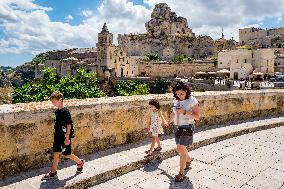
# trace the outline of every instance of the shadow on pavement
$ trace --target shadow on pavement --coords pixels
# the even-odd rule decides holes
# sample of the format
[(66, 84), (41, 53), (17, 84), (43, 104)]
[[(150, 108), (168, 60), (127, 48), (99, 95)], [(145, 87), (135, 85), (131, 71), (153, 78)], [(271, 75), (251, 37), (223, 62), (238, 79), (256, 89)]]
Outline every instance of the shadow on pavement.
[(63, 180), (54, 179), (43, 181), (42, 182), (39, 188), (40, 189), (50, 189), (61, 188), (65, 186), (67, 181), (68, 181), (72, 179), (78, 175), (79, 174), (76, 174), (72, 176)]
[[(186, 177), (183, 182), (175, 182), (175, 180), (174, 176), (170, 175), (165, 171), (163, 169), (157, 168), (162, 171), (161, 175), (162, 174), (168, 177), (170, 181), (169, 189), (194, 189), (192, 182), (191, 182), (187, 176)], [(189, 170), (186, 170), (185, 173), (186, 174)]]

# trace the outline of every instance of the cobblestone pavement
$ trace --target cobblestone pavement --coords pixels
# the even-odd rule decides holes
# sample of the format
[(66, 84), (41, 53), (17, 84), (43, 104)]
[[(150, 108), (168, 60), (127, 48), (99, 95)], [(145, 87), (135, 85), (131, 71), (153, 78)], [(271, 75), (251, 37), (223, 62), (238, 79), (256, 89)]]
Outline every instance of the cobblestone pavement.
[(101, 184), (92, 187), (91, 189), (169, 189), (202, 189), (206, 188), (215, 189), (242, 188), (240, 189), (284, 189), (284, 126), (280, 127), (248, 134), (233, 138), (209, 145), (197, 149), (189, 152), (195, 159), (186, 175), (187, 177), (185, 181), (181, 183), (174, 183), (174, 175), (178, 173), (179, 160), (178, 156), (159, 162), (154, 162), (145, 166), (139, 170), (134, 171)]

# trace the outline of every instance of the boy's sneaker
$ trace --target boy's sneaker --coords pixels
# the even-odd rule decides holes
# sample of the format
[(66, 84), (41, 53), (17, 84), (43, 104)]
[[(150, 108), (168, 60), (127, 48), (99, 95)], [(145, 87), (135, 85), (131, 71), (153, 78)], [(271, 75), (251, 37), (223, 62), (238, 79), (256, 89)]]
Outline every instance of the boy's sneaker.
[(57, 170), (55, 173), (52, 173), (51, 171), (45, 175), (41, 180), (45, 180), (56, 179), (58, 178), (57, 174)]
[(80, 173), (81, 173), (83, 169), (83, 166), (85, 162), (85, 160), (81, 159), (82, 163), (81, 164), (77, 164), (77, 171), (75, 172)]

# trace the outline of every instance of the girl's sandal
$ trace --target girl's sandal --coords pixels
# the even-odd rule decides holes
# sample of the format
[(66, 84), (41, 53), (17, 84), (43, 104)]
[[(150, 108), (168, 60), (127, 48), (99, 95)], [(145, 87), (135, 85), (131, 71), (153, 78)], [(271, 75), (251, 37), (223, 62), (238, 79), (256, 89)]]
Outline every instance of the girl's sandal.
[(150, 152), (150, 150), (145, 151), (146, 154), (149, 154)]
[(193, 158), (188, 162), (186, 162), (186, 165), (185, 170), (189, 169), (191, 164), (194, 159)]
[(179, 174), (175, 176), (175, 182), (180, 182), (184, 181), (185, 177), (185, 175), (179, 172)]

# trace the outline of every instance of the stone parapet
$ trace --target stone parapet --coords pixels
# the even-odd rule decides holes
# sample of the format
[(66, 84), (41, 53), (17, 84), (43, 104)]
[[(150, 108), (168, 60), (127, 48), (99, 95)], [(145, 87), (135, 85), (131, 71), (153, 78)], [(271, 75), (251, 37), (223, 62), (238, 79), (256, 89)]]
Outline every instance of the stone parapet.
[[(88, 154), (100, 150), (140, 140), (148, 136), (147, 129), (147, 125), (149, 121), (148, 109), (148, 100), (158, 98), (167, 117), (170, 115), (172, 104), (172, 94), (164, 94), (162, 95), (154, 95), (123, 97), (102, 98), (98, 99), (70, 100), (66, 100), (65, 104), (70, 110), (72, 114), (75, 127), (76, 136), (72, 144), (75, 153), (81, 155)], [(39, 103), (30, 103), (20, 104), (0, 105), (0, 166), (1, 172), (0, 177), (9, 172), (12, 174), (32, 168), (41, 166), (50, 161), (50, 157), (53, 137), (53, 130), (54, 118), (53, 111), (55, 110), (50, 102), (41, 102)], [(197, 127), (201, 127), (205, 128), (211, 125), (229, 123), (233, 121), (242, 120), (258, 117), (284, 114), (284, 90), (280, 90), (251, 91), (201, 92), (203, 93), (194, 92), (193, 94), (199, 101), (202, 114), (201, 119), (196, 123)]]

